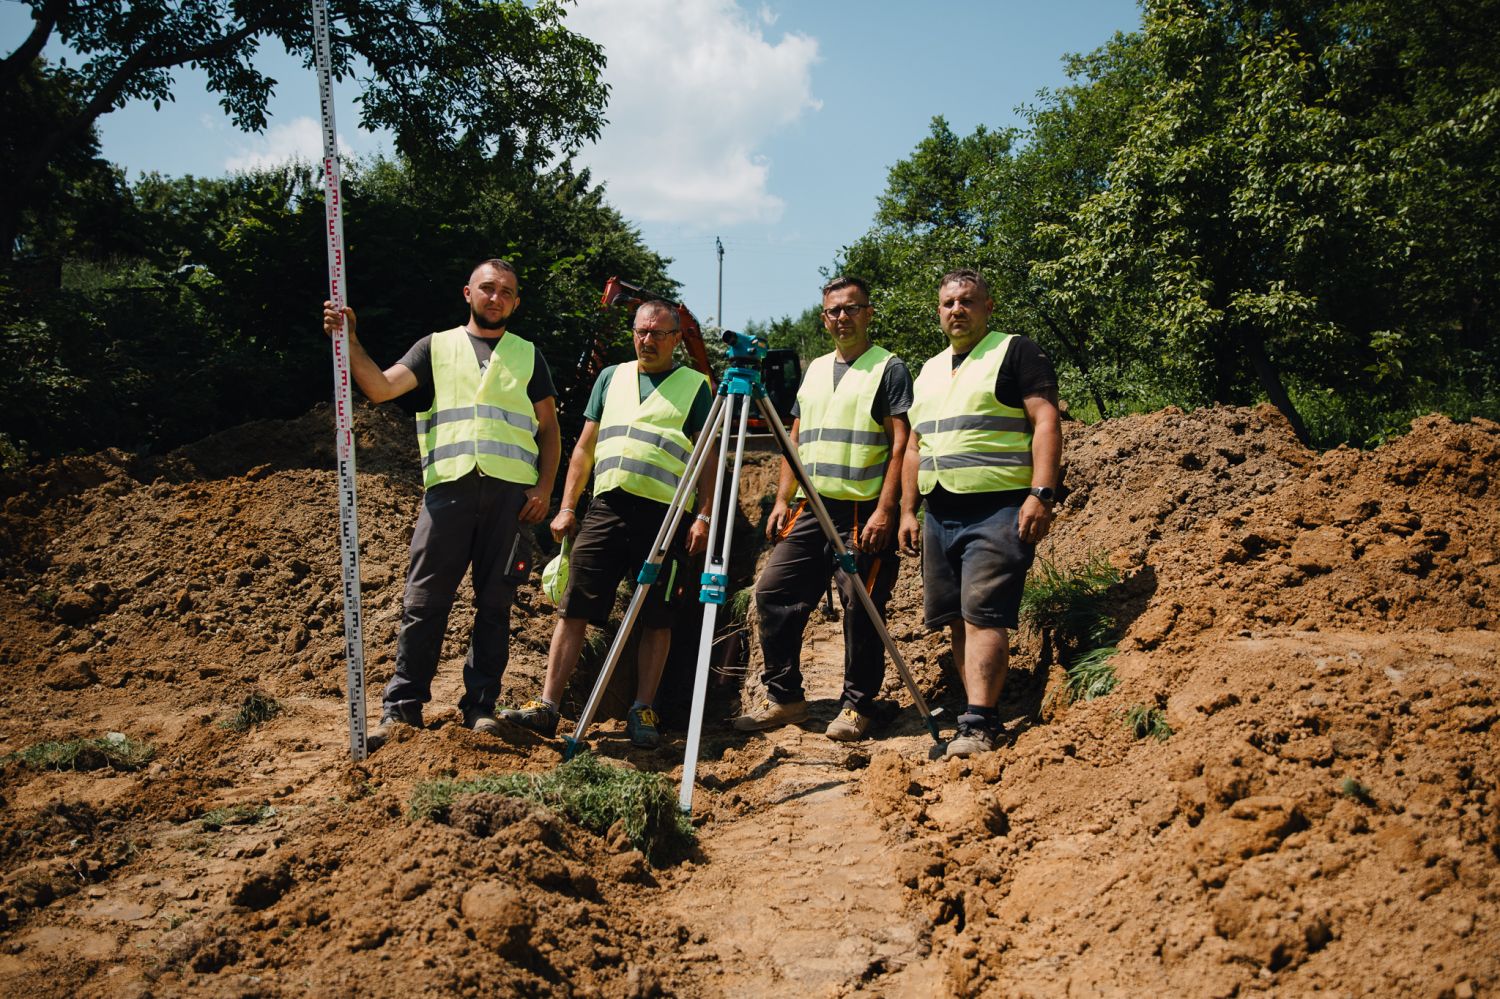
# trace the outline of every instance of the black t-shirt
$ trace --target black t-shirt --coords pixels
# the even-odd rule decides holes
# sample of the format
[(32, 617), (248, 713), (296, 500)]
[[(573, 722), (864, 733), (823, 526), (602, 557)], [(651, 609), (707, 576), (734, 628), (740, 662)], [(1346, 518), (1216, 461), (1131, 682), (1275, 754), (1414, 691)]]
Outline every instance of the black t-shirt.
[[(398, 363), (410, 369), (416, 377), (419, 386), (413, 393), (417, 413), (431, 407), (433, 395), (433, 380), (431, 354), (431, 341), (434, 334), (429, 334), (413, 345)], [(528, 399), (533, 403), (556, 395), (554, 383), (544, 355), (536, 350), (534, 370), (527, 386)], [(498, 340), (476, 336), (465, 329), (482, 372), (486, 370)]]
[[(882, 379), (871, 406), (871, 417), (874, 423), (882, 424), (887, 416), (900, 416), (908, 412), (913, 400), (913, 380), (906, 365), (899, 357), (892, 355), (882, 373)], [(833, 359), (833, 389), (837, 387), (852, 365), (835, 353)], [(800, 417), (800, 407), (795, 402), (790, 412), (793, 418)]]
[[(1047, 394), (1057, 388), (1057, 377), (1051, 361), (1039, 344), (1027, 337), (1018, 335), (1011, 340), (996, 380), (995, 395), (1000, 404), (1023, 410), (1025, 397)], [(938, 483), (925, 498), (928, 510), (935, 516), (967, 519), (977, 515), (983, 515), (1006, 506), (1020, 505), (1029, 493), (1026, 489), (960, 494), (950, 492)], [(955, 370), (967, 355), (953, 354), (952, 362)]]

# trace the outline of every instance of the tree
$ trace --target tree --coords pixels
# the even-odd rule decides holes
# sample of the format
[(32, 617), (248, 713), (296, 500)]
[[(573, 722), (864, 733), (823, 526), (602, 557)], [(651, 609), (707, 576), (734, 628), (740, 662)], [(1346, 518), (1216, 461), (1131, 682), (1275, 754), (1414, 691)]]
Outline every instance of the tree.
[[(411, 158), (428, 161), (440, 157), (497, 158), (535, 168), (556, 151), (571, 152), (600, 132), (607, 89), (600, 79), (602, 48), (563, 27), (563, 0), (485, 0), (466, 4), (437, 0), (335, 0), (331, 5), (331, 50), (335, 76), (348, 79), (362, 63), (362, 125), (394, 130), (398, 149)], [(175, 71), (190, 66), (206, 70), (211, 88), (237, 127), (257, 132), (266, 126), (266, 103), (278, 82), (255, 68), (255, 57), (262, 43), (278, 43), (312, 64), (312, 28), (307, 5), (258, 0), (25, 0), (32, 9), (33, 30), (0, 64), (0, 106), (19, 99), (37, 73), (53, 77), (77, 96), (73, 106), (50, 120), (37, 123), (24, 146), (8, 147), (0, 172), (0, 189), (7, 191), (0, 219), (0, 260), (11, 258), (24, 210), (45, 195), (40, 182), (57, 158), (87, 136), (97, 118), (134, 100), (171, 101)], [(39, 53), (54, 38), (82, 59), (78, 66), (41, 66)]]

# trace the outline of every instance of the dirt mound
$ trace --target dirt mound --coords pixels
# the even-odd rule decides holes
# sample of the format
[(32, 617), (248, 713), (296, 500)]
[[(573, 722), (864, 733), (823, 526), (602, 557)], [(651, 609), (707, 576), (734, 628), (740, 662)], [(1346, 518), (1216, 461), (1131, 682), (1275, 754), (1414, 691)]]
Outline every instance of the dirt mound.
[[(945, 763), (909, 710), (862, 745), (830, 744), (819, 729), (838, 708), (839, 626), (816, 615), (804, 645), (814, 722), (765, 736), (733, 733), (710, 711), (696, 800), (702, 854), (655, 868), (619, 834), (594, 835), (534, 807), (481, 794), (460, 800), (443, 820), (408, 818), (413, 792), (422, 782), (549, 769), (561, 744), (514, 731), (486, 739), (456, 724), (467, 598), (461, 593), (425, 730), (406, 730), (363, 765), (348, 763), (332, 417), (324, 407), (299, 420), (243, 426), (156, 460), (112, 452), (60, 461), (0, 483), (0, 611), (9, 625), (0, 639), (0, 755), (52, 740), (128, 738), (155, 751), (142, 769), (38, 770), (16, 757), (0, 763), (0, 976), (18, 995), (487, 994), (1074, 994), (1417, 991), (1478, 995), (1500, 982), (1496, 895), (1496, 604), (1500, 519), (1490, 488), (1500, 426), (1429, 418), (1377, 452), (1307, 452), (1270, 409), (1174, 410), (1067, 430), (1068, 492), (1043, 556), (1069, 567), (1102, 550), (1124, 575), (1110, 598), (1121, 632), (1116, 691), (1094, 701), (1040, 708), (1061, 679), (1032, 636), (1019, 636), (1004, 708), (1013, 742), (977, 763)], [(363, 405), (356, 412), (367, 677), (373, 707), (392, 666), (407, 546), (421, 492), (409, 420)], [(890, 625), (926, 694), (951, 713), (962, 701), (943, 639), (922, 631), (916, 560), (905, 560)], [(542, 677), (553, 613), (528, 586), (519, 593), (504, 700), (530, 697)], [(751, 578), (776, 462), (757, 455), (743, 476), (735, 578)], [(613, 721), (592, 733), (599, 752), (644, 770), (680, 775), (681, 734), (657, 752), (631, 750)], [(1124, 721), (1128, 708), (1157, 709), (1173, 734), (1139, 740)], [(253, 693), (274, 699), (281, 712), (248, 727), (237, 717)], [(886, 695), (906, 699), (893, 674)]]

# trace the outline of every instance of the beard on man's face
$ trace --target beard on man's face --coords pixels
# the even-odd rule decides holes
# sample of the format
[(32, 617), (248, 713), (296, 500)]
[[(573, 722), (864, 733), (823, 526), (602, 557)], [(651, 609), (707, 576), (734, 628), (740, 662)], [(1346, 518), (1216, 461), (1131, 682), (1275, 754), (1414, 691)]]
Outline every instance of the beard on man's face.
[(494, 320), (489, 319), (477, 311), (471, 306), (471, 319), (478, 328), (489, 330), (505, 330), (510, 317), (506, 315)]

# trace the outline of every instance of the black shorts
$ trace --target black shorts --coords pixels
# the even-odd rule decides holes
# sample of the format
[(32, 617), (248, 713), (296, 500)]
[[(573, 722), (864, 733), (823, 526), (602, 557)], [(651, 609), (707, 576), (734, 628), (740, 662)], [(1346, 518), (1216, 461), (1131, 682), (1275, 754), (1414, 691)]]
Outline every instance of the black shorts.
[(1022, 541), (1018, 532), (1019, 505), (1003, 505), (989, 511), (964, 511), (964, 515), (935, 517), (929, 510), (925, 517), (922, 548), (925, 622), (928, 629), (936, 629), (960, 619), (983, 628), (1016, 628), (1025, 579), (1035, 556), (1035, 546)]
[[(607, 623), (615, 605), (618, 586), (627, 577), (633, 581), (648, 557), (669, 506), (615, 489), (595, 497), (585, 515), (571, 552), (568, 587), (560, 606), (564, 618), (583, 618), (601, 626)], [(646, 628), (670, 628), (679, 598), (686, 592), (688, 581), (683, 566), (681, 543), (673, 545), (641, 609), (640, 622)], [(678, 542), (686, 535), (687, 522), (679, 525)]]

